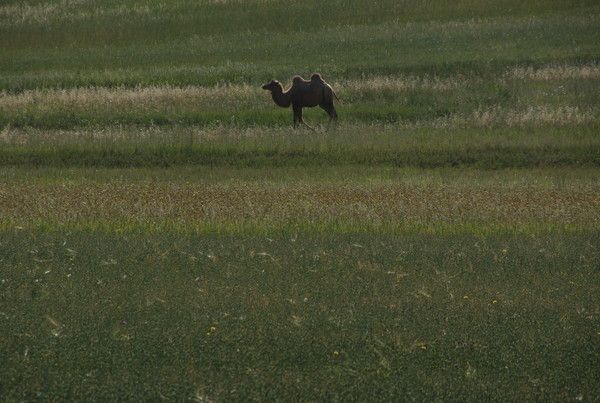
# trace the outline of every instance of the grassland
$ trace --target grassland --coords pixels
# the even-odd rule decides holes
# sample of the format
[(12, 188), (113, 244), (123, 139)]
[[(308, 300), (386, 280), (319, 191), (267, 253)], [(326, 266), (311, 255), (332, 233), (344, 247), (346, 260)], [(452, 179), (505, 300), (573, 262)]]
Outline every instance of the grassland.
[[(595, 401), (600, 395), (600, 302), (600, 8), (595, 1), (327, 1), (97, 1), (63, 0), (55, 2), (6, 0), (0, 8), (0, 400), (106, 400), (283, 401), (494, 400)], [(318, 130), (291, 129), (292, 111), (278, 108), (259, 86), (274, 77), (286, 83), (294, 73), (306, 75), (319, 70), (338, 93), (340, 124), (328, 126), (322, 110), (305, 110), (305, 116)]]
[(14, 269), (2, 272), (2, 320), (11, 331), (3, 333), (3, 394), (6, 399), (105, 399), (176, 398), (231, 400), (285, 400), (298, 398), (324, 400), (394, 400), (400, 396), (415, 399), (485, 399), (570, 400), (579, 397), (593, 398), (597, 391), (595, 357), (597, 353), (598, 237), (560, 234), (515, 236), (433, 235), (284, 235), (276, 238), (134, 233), (124, 235), (83, 232), (43, 233), (5, 231), (2, 238), (3, 264)]
[(454, 169), (421, 170), (398, 168), (359, 173), (356, 168), (318, 168), (308, 172), (303, 167), (294, 171), (287, 168), (244, 170), (246, 178), (239, 178), (239, 168), (225, 169), (220, 167), (208, 170), (170, 169), (165, 172), (153, 169), (143, 169), (135, 173), (130, 169), (94, 169), (69, 175), (64, 169), (32, 175), (29, 169), (26, 182), (22, 179), (23, 167), (6, 171), (9, 178), (0, 189), (0, 204), (5, 228), (81, 228), (105, 230), (170, 230), (187, 232), (248, 234), (293, 233), (340, 233), (366, 232), (370, 233), (437, 232), (542, 232), (552, 229), (568, 231), (590, 231), (600, 227), (600, 182), (595, 169), (545, 169), (531, 172), (520, 169), (507, 171), (482, 173), (477, 170), (461, 169), (459, 177)]

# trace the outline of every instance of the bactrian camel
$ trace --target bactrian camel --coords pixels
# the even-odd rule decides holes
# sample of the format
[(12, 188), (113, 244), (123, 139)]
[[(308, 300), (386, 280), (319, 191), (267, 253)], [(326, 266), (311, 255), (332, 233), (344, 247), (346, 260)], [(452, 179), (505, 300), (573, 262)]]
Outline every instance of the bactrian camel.
[(292, 85), (287, 91), (283, 91), (283, 87), (279, 81), (274, 80), (262, 86), (263, 89), (270, 91), (274, 101), (278, 106), (286, 108), (291, 105), (293, 110), (294, 127), (301, 123), (312, 129), (303, 119), (302, 108), (319, 106), (326, 111), (330, 118), (330, 121), (337, 119), (337, 114), (333, 102), (334, 97), (339, 100), (330, 85), (323, 80), (320, 74), (314, 72), (311, 77), (310, 81), (305, 80), (299, 76), (294, 76), (292, 80)]

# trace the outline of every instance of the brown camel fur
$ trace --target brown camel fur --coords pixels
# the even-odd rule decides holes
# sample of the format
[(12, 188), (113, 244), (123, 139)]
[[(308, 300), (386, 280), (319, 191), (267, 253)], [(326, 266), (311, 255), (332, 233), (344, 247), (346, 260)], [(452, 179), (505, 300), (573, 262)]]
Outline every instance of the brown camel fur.
[(270, 91), (274, 101), (278, 106), (288, 108), (291, 104), (293, 111), (294, 127), (301, 123), (312, 129), (303, 119), (302, 112), (302, 107), (313, 107), (318, 106), (325, 110), (330, 118), (330, 122), (337, 119), (337, 114), (333, 102), (334, 97), (339, 100), (330, 85), (324, 81), (319, 73), (313, 73), (310, 81), (305, 80), (299, 76), (294, 76), (292, 80), (292, 86), (285, 92), (280, 82), (274, 80), (262, 86), (263, 89)]

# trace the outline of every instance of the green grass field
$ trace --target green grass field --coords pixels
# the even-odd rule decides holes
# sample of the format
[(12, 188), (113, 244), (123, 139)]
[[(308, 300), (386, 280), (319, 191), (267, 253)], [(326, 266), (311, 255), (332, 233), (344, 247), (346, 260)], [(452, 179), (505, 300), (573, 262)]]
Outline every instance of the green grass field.
[[(594, 0), (327, 1), (233, 0), (173, 1), (0, 1), (0, 401), (44, 400), (341, 401), (597, 401), (600, 395), (600, 37), (600, 7)], [(305, 118), (317, 131), (292, 128), (292, 110), (278, 108), (260, 86), (274, 77), (289, 86), (293, 74), (309, 75), (318, 70), (338, 93), (339, 124), (329, 126), (324, 111), (305, 108)]]

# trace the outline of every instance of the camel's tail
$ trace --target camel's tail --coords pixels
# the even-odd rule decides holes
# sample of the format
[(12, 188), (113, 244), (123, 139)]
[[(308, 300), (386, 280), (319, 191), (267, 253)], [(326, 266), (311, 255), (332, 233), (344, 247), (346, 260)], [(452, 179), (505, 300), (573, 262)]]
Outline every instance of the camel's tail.
[(330, 88), (332, 92), (332, 93), (337, 101), (341, 103), (341, 101), (334, 90), (332, 90), (334, 89), (330, 87)]

